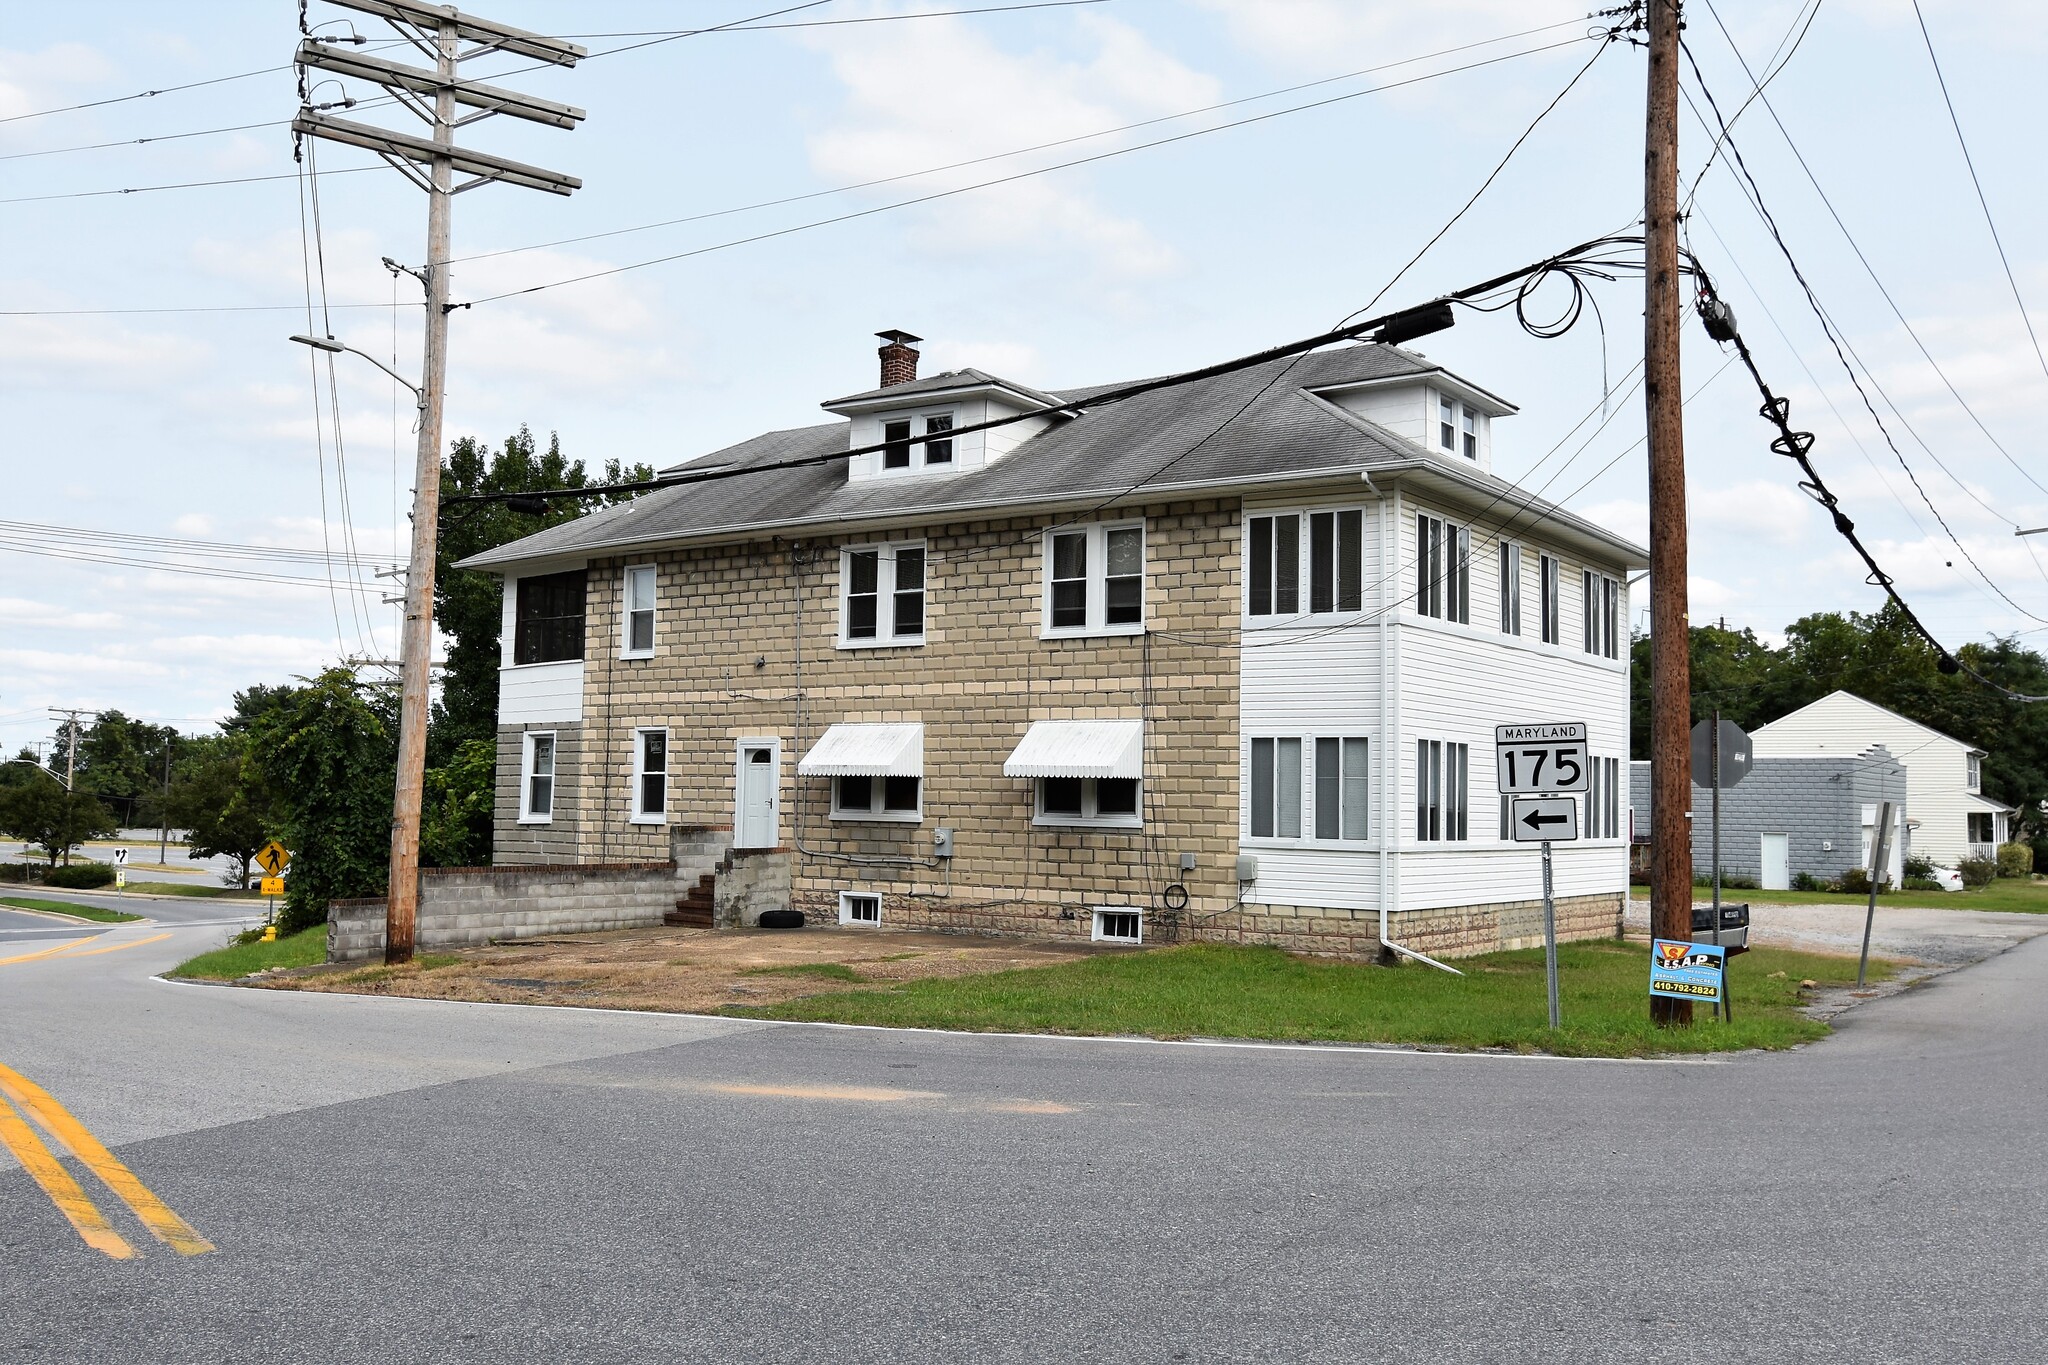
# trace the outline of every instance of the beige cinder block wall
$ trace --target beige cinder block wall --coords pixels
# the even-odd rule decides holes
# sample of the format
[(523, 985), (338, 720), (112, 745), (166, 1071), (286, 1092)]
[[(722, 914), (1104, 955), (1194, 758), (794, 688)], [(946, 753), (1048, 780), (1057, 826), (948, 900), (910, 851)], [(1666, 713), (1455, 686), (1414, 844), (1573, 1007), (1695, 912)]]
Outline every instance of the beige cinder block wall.
[[(667, 829), (628, 823), (635, 726), (670, 727), (671, 824), (731, 825), (737, 741), (774, 736), (782, 741), (780, 842), (791, 851), (796, 905), (830, 922), (844, 889), (882, 893), (887, 924), (1088, 936), (1091, 908), (1127, 904), (1148, 910), (1147, 937), (1162, 936), (1157, 893), (1179, 878), (1179, 854), (1196, 855), (1183, 922), (1199, 923), (1237, 901), (1238, 505), (1217, 500), (1154, 504), (1101, 520), (1146, 520), (1146, 635), (1040, 640), (1043, 518), (964, 521), (874, 536), (786, 538), (591, 562), (582, 742), (575, 771), (580, 857), (599, 862), (664, 857)], [(1142, 830), (1035, 828), (1032, 783), (1003, 775), (1003, 763), (1033, 720), (1060, 718), (1143, 718), (1147, 721)], [(796, 763), (833, 722), (915, 720), (924, 723), (924, 820), (914, 825), (833, 821), (828, 780), (796, 776)], [(837, 649), (840, 547), (923, 537), (927, 552), (926, 643), (919, 648)], [(617, 658), (622, 567), (650, 561), (658, 566), (657, 651), (651, 660)], [(934, 829), (954, 828), (956, 856), (931, 862)]]

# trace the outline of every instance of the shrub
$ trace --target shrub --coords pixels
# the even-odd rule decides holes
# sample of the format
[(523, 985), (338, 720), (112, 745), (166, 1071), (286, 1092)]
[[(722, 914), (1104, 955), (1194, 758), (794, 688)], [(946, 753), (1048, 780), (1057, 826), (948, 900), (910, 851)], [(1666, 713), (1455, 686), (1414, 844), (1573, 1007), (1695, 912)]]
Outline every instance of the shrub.
[(1822, 891), (1828, 889), (1823, 880), (1809, 873), (1803, 871), (1793, 874), (1791, 880), (1791, 889), (1806, 892)]
[(1760, 883), (1756, 878), (1741, 874), (1733, 874), (1724, 872), (1721, 882), (1723, 889), (1754, 890), (1759, 889)]
[(2014, 841), (1998, 846), (1996, 859), (1997, 875), (2004, 878), (2024, 878), (2030, 876), (2033, 869), (2034, 852), (2030, 844)]
[(1938, 891), (1943, 889), (1940, 883), (1930, 877), (1910, 875), (1904, 878), (1903, 886), (1905, 890), (1914, 891)]
[(30, 880), (30, 866), (26, 863), (5, 862), (0, 864), (0, 882), (24, 883)]
[(1836, 882), (1835, 889), (1843, 893), (1859, 895), (1867, 895), (1871, 889), (1871, 881), (1867, 870), (1860, 867), (1854, 867), (1845, 871)]
[(1902, 861), (1902, 873), (1905, 878), (1931, 879), (1934, 866), (1932, 860), (1923, 856), (1914, 855), (1905, 857)]
[(1966, 888), (1980, 888), (1990, 884), (1998, 874), (1998, 865), (1995, 860), (1986, 858), (1967, 858), (1958, 861), (1957, 868)]
[(48, 871), (43, 880), (47, 887), (67, 889), (95, 889), (112, 885), (116, 878), (115, 869), (110, 863), (85, 862), (54, 868)]

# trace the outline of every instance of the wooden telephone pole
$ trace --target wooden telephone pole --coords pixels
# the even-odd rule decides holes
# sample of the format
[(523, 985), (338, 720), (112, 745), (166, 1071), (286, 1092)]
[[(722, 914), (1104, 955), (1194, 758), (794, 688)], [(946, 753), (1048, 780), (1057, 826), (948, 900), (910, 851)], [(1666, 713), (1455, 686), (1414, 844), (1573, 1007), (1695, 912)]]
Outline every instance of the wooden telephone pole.
[[(455, 127), (498, 113), (568, 130), (584, 118), (583, 110), (459, 77), (460, 61), (499, 52), (570, 67), (588, 52), (580, 46), (461, 13), (453, 7), (410, 0), (330, 0), (343, 8), (381, 17), (436, 65), (430, 71), (344, 50), (311, 35), (301, 43), (297, 64), (376, 83), (432, 128), (432, 138), (422, 139), (304, 109), (293, 120), (294, 133), (373, 150), (429, 195), (427, 260), (417, 274), (425, 286), (427, 308), (411, 542), (401, 654), (401, 713), (388, 884), (385, 958), (388, 963), (407, 963), (413, 956), (419, 881), (419, 843), (430, 694), (430, 661), (438, 528), (438, 502), (448, 330), (452, 197), (475, 186), (499, 181), (567, 196), (582, 183), (573, 177), (454, 145)], [(329, 338), (310, 342), (322, 350), (348, 349)], [(457, 120), (457, 104), (477, 111)], [(456, 185), (456, 171), (472, 178)]]
[[(1681, 307), (1678, 251), (1677, 178), (1680, 0), (1648, 0), (1648, 77), (1645, 167), (1645, 391), (1647, 412), (1652, 608), (1652, 794), (1651, 929), (1654, 938), (1690, 941), (1693, 882), (1690, 816), (1690, 709), (1687, 514), (1680, 374)], [(1652, 996), (1651, 1017), (1660, 1027), (1691, 1027), (1693, 1006), (1688, 1001)]]

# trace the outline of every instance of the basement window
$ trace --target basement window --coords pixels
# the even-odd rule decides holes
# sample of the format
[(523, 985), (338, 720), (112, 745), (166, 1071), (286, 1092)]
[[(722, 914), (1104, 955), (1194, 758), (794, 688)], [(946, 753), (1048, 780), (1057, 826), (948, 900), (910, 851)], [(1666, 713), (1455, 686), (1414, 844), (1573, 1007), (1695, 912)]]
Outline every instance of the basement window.
[(1110, 908), (1094, 910), (1091, 941), (1137, 945), (1142, 943), (1142, 913), (1136, 909), (1122, 908)]
[(869, 893), (842, 892), (839, 896), (838, 923), (843, 926), (879, 926), (881, 918), (881, 896)]

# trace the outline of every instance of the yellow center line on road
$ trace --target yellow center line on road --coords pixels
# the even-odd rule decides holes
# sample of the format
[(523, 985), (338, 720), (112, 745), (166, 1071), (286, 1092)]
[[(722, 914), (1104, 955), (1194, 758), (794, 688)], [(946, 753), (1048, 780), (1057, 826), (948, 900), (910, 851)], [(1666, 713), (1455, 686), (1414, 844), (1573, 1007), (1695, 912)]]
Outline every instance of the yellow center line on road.
[(58, 954), (66, 959), (90, 956), (116, 952), (161, 941), (173, 936), (167, 932), (153, 936), (90, 949), (84, 951)]
[(65, 1146), (132, 1210), (154, 1236), (180, 1254), (190, 1256), (213, 1251), (215, 1247), (160, 1200), (80, 1122), (44, 1090), (5, 1065), (0, 1065), (0, 1095), (13, 1102)]
[(47, 958), (62, 953), (67, 949), (91, 942), (91, 937), (66, 941), (41, 950), (0, 959), (0, 965), (4, 965)]
[(115, 1230), (74, 1179), (28, 1125), (5, 1100), (0, 1100), (0, 1141), (32, 1176), (88, 1245), (115, 1259), (132, 1259), (136, 1253), (127, 1241)]

